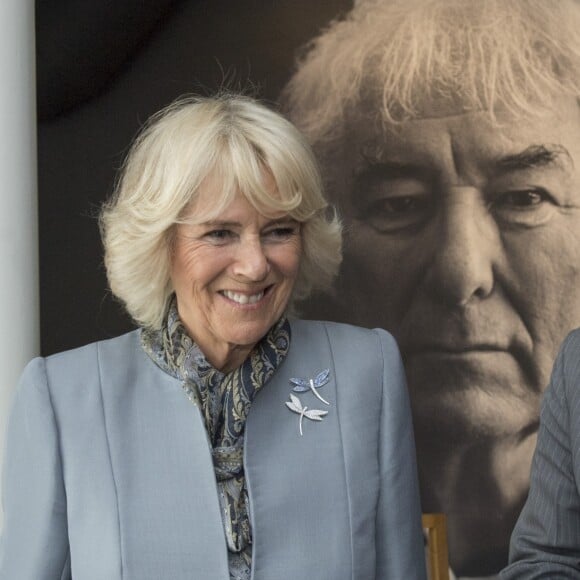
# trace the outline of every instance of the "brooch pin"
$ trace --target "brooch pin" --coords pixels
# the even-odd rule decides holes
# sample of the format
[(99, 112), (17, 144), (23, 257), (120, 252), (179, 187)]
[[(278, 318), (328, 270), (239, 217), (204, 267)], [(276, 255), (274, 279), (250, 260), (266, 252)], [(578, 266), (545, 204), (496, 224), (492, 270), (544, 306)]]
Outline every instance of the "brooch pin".
[(309, 410), (307, 406), (303, 407), (300, 400), (297, 396), (290, 394), (290, 401), (286, 401), (286, 406), (292, 411), (300, 415), (299, 424), (299, 431), (301, 436), (303, 436), (303, 418), (305, 417), (314, 421), (322, 421), (322, 417), (328, 414), (329, 411), (312, 409)]
[(294, 385), (293, 392), (304, 392), (310, 390), (322, 402), (327, 405), (331, 404), (323, 398), (319, 393), (317, 389), (321, 388), (328, 383), (330, 375), (330, 369), (325, 369), (317, 374), (314, 379), (290, 378), (289, 382)]

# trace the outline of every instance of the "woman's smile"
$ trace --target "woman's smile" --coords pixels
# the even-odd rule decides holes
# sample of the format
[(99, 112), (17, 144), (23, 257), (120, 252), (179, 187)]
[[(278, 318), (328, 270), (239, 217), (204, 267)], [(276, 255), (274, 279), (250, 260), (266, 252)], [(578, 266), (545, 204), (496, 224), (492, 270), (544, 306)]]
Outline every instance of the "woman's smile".
[(223, 296), (230, 301), (234, 302), (236, 305), (245, 306), (251, 306), (258, 305), (262, 300), (265, 297), (267, 289), (271, 288), (271, 286), (266, 289), (253, 293), (249, 293), (244, 291), (225, 290), (218, 292)]

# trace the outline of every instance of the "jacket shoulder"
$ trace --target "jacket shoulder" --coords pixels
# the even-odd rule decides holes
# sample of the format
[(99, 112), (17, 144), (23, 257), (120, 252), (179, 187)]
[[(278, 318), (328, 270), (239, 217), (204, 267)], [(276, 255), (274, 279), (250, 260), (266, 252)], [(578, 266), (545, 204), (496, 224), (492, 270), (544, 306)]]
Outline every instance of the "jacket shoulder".
[[(308, 320), (296, 319), (291, 321), (292, 330), (297, 329), (303, 332), (327, 332), (330, 334), (342, 334), (354, 337), (376, 337), (377, 334), (384, 337), (388, 340), (394, 340), (391, 334), (387, 331), (381, 328), (377, 328), (371, 329), (345, 323), (331, 321), (317, 320)], [(580, 328), (578, 336), (580, 342)]]
[(128, 360), (139, 350), (139, 330), (134, 330), (125, 334), (104, 340), (89, 343), (85, 345), (48, 356), (45, 359), (46, 368), (49, 375), (63, 371), (70, 373), (72, 369), (77, 368), (86, 375), (101, 362), (107, 362), (107, 359)]
[(117, 337), (92, 343), (43, 358), (34, 359), (27, 367), (35, 368), (43, 367), (50, 392), (58, 398), (60, 394), (67, 396), (95, 387), (100, 385), (103, 374), (110, 374), (112, 369), (118, 374), (126, 372), (138, 365), (141, 358), (146, 356), (140, 347), (139, 330), (135, 330)]
[(561, 350), (568, 352), (580, 352), (580, 328), (577, 328), (569, 333), (563, 342)]
[(369, 329), (349, 324), (329, 321), (307, 320), (292, 320), (291, 325), (293, 336), (298, 335), (300, 338), (321, 339), (325, 337), (332, 343), (345, 343), (358, 350), (363, 350), (365, 346), (377, 345), (381, 343), (383, 348), (388, 350), (393, 349), (398, 353), (398, 349), (397, 344), (393, 336), (386, 330), (379, 328)]
[(577, 400), (580, 398), (580, 329), (576, 329), (569, 333), (563, 342), (555, 362), (552, 377), (552, 384), (555, 390), (564, 389), (567, 396)]

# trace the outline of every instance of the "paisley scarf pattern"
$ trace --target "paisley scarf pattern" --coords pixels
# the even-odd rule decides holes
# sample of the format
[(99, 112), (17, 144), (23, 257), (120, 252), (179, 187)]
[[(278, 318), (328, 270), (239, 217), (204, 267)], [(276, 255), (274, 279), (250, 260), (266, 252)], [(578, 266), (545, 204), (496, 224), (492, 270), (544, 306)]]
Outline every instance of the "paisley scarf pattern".
[(244, 429), (250, 407), (257, 393), (273, 375), (288, 353), (290, 341), (290, 326), (286, 318), (281, 318), (255, 347), (241, 366), (226, 374), (214, 368), (207, 360), (198, 346), (188, 335), (178, 315), (175, 297), (171, 303), (162, 329), (157, 331), (141, 329), (141, 344), (145, 352), (163, 371), (180, 380), (188, 398), (201, 410), (212, 447), (212, 455), (218, 490), (222, 518), (228, 549), (230, 576), (231, 580), (245, 580), (250, 578), (252, 538), (249, 517), (249, 503), (244, 474), (243, 460)]

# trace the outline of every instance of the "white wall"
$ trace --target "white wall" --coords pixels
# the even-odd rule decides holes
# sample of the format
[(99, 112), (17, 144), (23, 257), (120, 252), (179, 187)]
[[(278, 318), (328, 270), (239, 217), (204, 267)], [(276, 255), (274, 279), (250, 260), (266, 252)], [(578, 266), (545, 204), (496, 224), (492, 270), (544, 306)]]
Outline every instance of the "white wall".
[(25, 363), (39, 352), (38, 257), (36, 168), (35, 50), (34, 31), (34, 0), (0, 0), (0, 438), (0, 460), (4, 442), (4, 432), (10, 398)]

